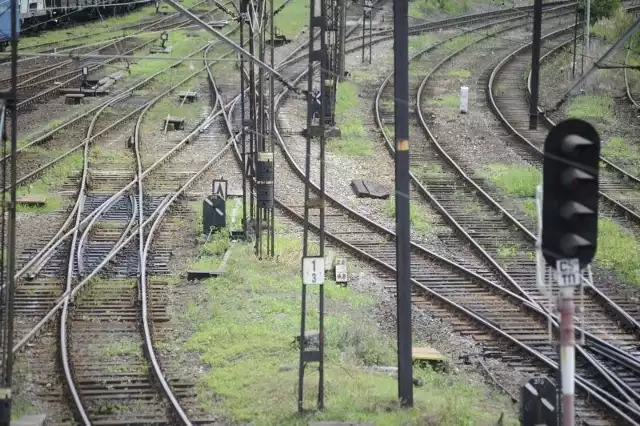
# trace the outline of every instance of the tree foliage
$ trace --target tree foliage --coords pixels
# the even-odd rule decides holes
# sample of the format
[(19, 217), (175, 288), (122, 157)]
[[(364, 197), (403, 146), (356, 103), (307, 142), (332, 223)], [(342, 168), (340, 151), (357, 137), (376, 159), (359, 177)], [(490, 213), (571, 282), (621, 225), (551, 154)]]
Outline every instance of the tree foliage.
[[(621, 6), (621, 0), (590, 0), (590, 21), (593, 25), (598, 19), (611, 17), (614, 12)], [(580, 7), (585, 8), (587, 0), (580, 0)]]

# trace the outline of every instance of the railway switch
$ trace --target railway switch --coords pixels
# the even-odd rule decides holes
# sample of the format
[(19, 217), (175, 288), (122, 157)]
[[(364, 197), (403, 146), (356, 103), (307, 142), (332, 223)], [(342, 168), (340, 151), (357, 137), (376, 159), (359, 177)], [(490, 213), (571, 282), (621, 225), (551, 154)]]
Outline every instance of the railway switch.
[(577, 258), (582, 269), (589, 264), (596, 253), (597, 241), (600, 139), (598, 133), (589, 123), (576, 119), (570, 119), (560, 123), (550, 131), (546, 139), (544, 149), (542, 221), (542, 251), (547, 264), (555, 268), (557, 261), (562, 259)]

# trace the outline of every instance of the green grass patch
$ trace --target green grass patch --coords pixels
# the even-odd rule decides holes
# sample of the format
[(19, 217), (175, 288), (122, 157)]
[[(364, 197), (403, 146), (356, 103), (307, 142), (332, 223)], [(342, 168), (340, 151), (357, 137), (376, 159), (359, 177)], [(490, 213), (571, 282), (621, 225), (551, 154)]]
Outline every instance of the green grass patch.
[[(640, 286), (640, 245), (634, 236), (609, 219), (600, 217), (598, 232), (598, 250), (595, 258), (600, 266), (616, 271), (623, 280), (635, 286)], [(532, 167), (527, 167), (498, 164), (487, 166), (485, 173), (490, 180), (504, 192), (509, 195), (519, 197), (523, 203), (523, 208), (526, 214), (533, 218), (537, 218), (537, 208), (535, 200), (536, 187), (540, 182), (540, 172)]]
[(435, 42), (437, 39), (436, 35), (429, 33), (414, 36), (410, 36), (409, 41), (409, 53), (414, 54), (424, 49)]
[(83, 153), (81, 149), (61, 161), (44, 173), (40, 178), (33, 182), (20, 187), (17, 192), (18, 197), (30, 195), (46, 197), (47, 201), (45, 207), (30, 207), (18, 205), (17, 210), (21, 212), (46, 213), (60, 209), (63, 202), (61, 198), (57, 195), (52, 194), (53, 190), (59, 187), (66, 182), (69, 177), (81, 171), (83, 164)]
[(415, 0), (409, 4), (409, 16), (414, 17), (423, 18), (437, 12), (443, 12), (451, 14), (457, 14), (466, 13), (471, 10), (472, 0)]
[(90, 344), (90, 349), (100, 353), (102, 357), (109, 358), (127, 356), (142, 357), (142, 348), (138, 341), (122, 339), (121, 340), (109, 343), (110, 344)]
[(451, 95), (447, 95), (433, 99), (428, 99), (427, 102), (428, 105), (436, 105), (451, 108), (458, 108), (460, 105), (460, 99), (458, 95), (454, 94), (449, 94)]
[(457, 37), (444, 43), (443, 46), (443, 50), (447, 53), (453, 53), (466, 46), (473, 42), (474, 38), (472, 35), (465, 35), (463, 36)]
[(369, 138), (365, 127), (360, 119), (353, 113), (360, 105), (361, 101), (358, 96), (359, 90), (359, 86), (351, 82), (344, 82), (338, 85), (336, 103), (336, 122), (341, 132), (341, 137), (329, 139), (327, 143), (327, 149), (331, 152), (346, 156), (353, 156), (360, 157), (374, 155), (374, 150), (373, 141)]
[(130, 151), (127, 151), (115, 149), (106, 149), (102, 147), (98, 146), (92, 146), (89, 157), (91, 163), (95, 163), (96, 162), (114, 164), (128, 164), (133, 163), (134, 159)]
[(449, 71), (448, 71), (447, 75), (450, 77), (456, 78), (460, 80), (464, 80), (470, 78), (472, 74), (470, 70), (464, 69), (454, 69)]
[[(288, 38), (292, 38), (298, 35), (304, 27), (308, 25), (309, 21), (310, 8), (310, 4), (308, 1), (300, 0), (291, 0), (283, 10), (276, 15), (274, 25)], [(281, 5), (284, 1), (279, 1), (277, 5)], [(278, 7), (274, 3), (274, 8)]]
[(201, 121), (202, 117), (202, 108), (203, 104), (200, 100), (192, 103), (185, 103), (181, 105), (181, 101), (175, 96), (168, 96), (155, 103), (146, 113), (143, 121), (145, 129), (155, 128), (164, 131), (165, 121), (169, 115), (173, 117), (180, 117), (185, 119), (185, 130)]
[(590, 33), (600, 38), (609, 43), (613, 43), (618, 40), (623, 33), (630, 27), (632, 26), (635, 21), (634, 16), (626, 11), (623, 7), (619, 7), (610, 18), (603, 18), (597, 21), (596, 24), (591, 27)]
[[(278, 235), (276, 241), (277, 259), (257, 261), (253, 255), (253, 248), (246, 245), (236, 245), (225, 277), (205, 281), (204, 301), (189, 304), (184, 314), (199, 324), (197, 331), (186, 344), (186, 348), (200, 353), (202, 361), (210, 367), (199, 381), (199, 399), (202, 405), (235, 422), (250, 422), (255, 425), (304, 425), (313, 420), (371, 421), (375, 424), (425, 424), (425, 413), (438, 424), (452, 425), (495, 422), (502, 410), (507, 411), (508, 424), (516, 424), (510, 403), (481, 386), (465, 383), (455, 376), (417, 369), (413, 373), (425, 381), (425, 386), (415, 389), (416, 408), (412, 410), (397, 410), (397, 382), (387, 375), (365, 373), (361, 366), (374, 364), (395, 365), (394, 340), (380, 333), (370, 314), (376, 302), (372, 297), (356, 293), (327, 281), (324, 286), (327, 310), (325, 321), (326, 344), (325, 385), (326, 410), (303, 417), (296, 415), (296, 391), (298, 350), (292, 343), (293, 337), (299, 333), (300, 294), (300, 279), (299, 275), (301, 246), (299, 238)], [(306, 376), (307, 395), (306, 406), (313, 406), (317, 376), (310, 372)], [(317, 319), (317, 315), (309, 314), (309, 328)], [(211, 407), (211, 402), (220, 399), (217, 407)], [(281, 369), (280, 365), (292, 365), (291, 369)], [(317, 296), (317, 291), (311, 290), (309, 297)]]
[(484, 175), (503, 191), (510, 195), (520, 197), (535, 197), (536, 187), (541, 183), (541, 174), (535, 167), (526, 165), (500, 164), (491, 164), (485, 167)]
[(602, 155), (613, 162), (637, 176), (640, 172), (640, 150), (635, 146), (629, 145), (625, 139), (620, 137), (612, 137), (602, 149)]
[(583, 95), (575, 97), (569, 102), (568, 109), (568, 116), (571, 118), (592, 119), (604, 121), (613, 119), (613, 102), (611, 98), (597, 95)]
[(635, 286), (640, 286), (640, 245), (633, 235), (609, 219), (600, 218), (598, 225), (598, 250), (596, 256), (596, 260), (601, 266), (612, 269), (618, 273), (625, 281)]
[[(437, 229), (433, 222), (435, 219), (423, 206), (415, 203), (410, 203), (410, 222), (411, 228), (421, 235), (430, 235)], [(388, 218), (395, 218), (395, 197), (391, 197), (385, 201), (383, 212)]]
[(498, 248), (498, 257), (502, 259), (509, 259), (513, 258), (517, 255), (519, 251), (518, 246), (514, 245), (505, 245)]
[(27, 400), (25, 396), (18, 394), (17, 395), (13, 394), (11, 402), (11, 420), (15, 421), (26, 415), (32, 415), (37, 413), (38, 411), (37, 407)]
[(430, 180), (442, 178), (444, 176), (441, 165), (435, 164), (428, 164), (426, 165), (412, 168), (412, 171), (418, 180), (422, 181), (425, 180)]
[[(181, 30), (171, 32), (167, 45), (173, 48), (170, 56), (175, 57), (184, 57), (194, 52), (212, 41), (211, 37), (204, 30), (192, 31), (185, 31)], [(175, 59), (143, 59), (129, 66), (129, 77), (142, 79), (150, 76), (162, 70), (176, 62)], [(184, 63), (158, 78), (154, 83), (164, 85), (170, 84), (173, 81), (177, 82), (202, 66), (198, 63), (189, 62)], [(161, 43), (158, 36), (158, 42), (152, 44), (159, 47)], [(161, 54), (157, 54), (158, 58), (162, 58)]]

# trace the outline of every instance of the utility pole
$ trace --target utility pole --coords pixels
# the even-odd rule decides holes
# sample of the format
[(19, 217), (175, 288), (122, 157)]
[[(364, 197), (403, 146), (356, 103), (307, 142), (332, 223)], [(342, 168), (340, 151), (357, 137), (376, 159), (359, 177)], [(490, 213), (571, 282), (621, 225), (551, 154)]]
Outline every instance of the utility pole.
[(572, 80), (575, 79), (576, 64), (577, 48), (577, 36), (578, 24), (579, 8), (577, 4), (576, 7), (575, 20), (574, 29), (573, 50), (572, 71)]
[(341, 80), (345, 77), (345, 50), (346, 28), (346, 0), (338, 0), (339, 15), (340, 17), (338, 41), (338, 78)]
[(600, 137), (596, 130), (587, 122), (575, 119), (570, 119), (560, 123), (549, 132), (544, 147), (541, 250), (547, 265), (556, 269), (555, 274), (559, 289), (558, 294), (558, 309), (560, 313), (560, 335), (561, 409), (563, 426), (575, 426), (575, 375), (574, 288), (582, 286), (582, 271), (588, 269), (597, 249)]
[(542, 0), (535, 0), (534, 7), (533, 39), (532, 48), (532, 62), (531, 85), (530, 110), (530, 119), (529, 128), (533, 130), (537, 129), (538, 115), (539, 82), (539, 69), (540, 55), (541, 33), (542, 9)]
[(590, 52), (590, 6), (591, 0), (585, 0), (586, 2), (585, 28), (585, 36), (584, 36), (586, 56), (588, 56)]
[[(11, 0), (10, 12), (11, 16), (11, 88), (9, 93), (3, 93), (0, 111), (1, 117), (0, 137), (2, 141), (3, 156), (7, 156), (6, 149), (7, 145), (5, 129), (5, 122), (6, 106), (9, 107), (11, 118), (11, 133), (10, 144), (11, 148), (10, 171), (10, 203), (6, 202), (4, 192), (2, 196), (2, 215), (0, 233), (0, 283), (4, 289), (4, 293), (0, 292), (0, 300), (2, 304), (0, 316), (0, 343), (2, 347), (0, 353), (2, 357), (0, 367), (0, 425), (9, 425), (11, 416), (13, 353), (13, 303), (15, 284), (15, 239), (17, 162), (16, 158), (18, 121), (17, 116), (17, 76), (19, 16), (18, 0)], [(6, 188), (7, 166), (5, 161), (2, 172), (2, 183)], [(7, 259), (7, 272), (4, 271), (5, 255)], [(8, 207), (8, 222), (5, 228), (5, 219)], [(7, 240), (6, 251), (4, 242), (6, 233)], [(7, 286), (3, 285), (6, 278)]]
[[(330, 54), (327, 41), (329, 20), (326, 7), (328, 0), (310, 0), (309, 33), (309, 58), (307, 84), (307, 116), (305, 136), (306, 140), (304, 216), (303, 231), (301, 318), (299, 344), (298, 412), (304, 412), (304, 377), (306, 368), (311, 364), (317, 365), (318, 381), (317, 408), (321, 410), (324, 408), (324, 283), (325, 215), (324, 205), (325, 199), (325, 147), (327, 124), (330, 102), (326, 92), (331, 88), (326, 85), (331, 73), (330, 62)], [(317, 287), (317, 322), (318, 328), (316, 332), (317, 339), (312, 339), (307, 331), (308, 307), (307, 295)], [(309, 238), (310, 215), (318, 217), (319, 231), (318, 249), (314, 255)], [(320, 194), (315, 198), (312, 193), (311, 174), (311, 158), (318, 160)], [(316, 139), (319, 149), (319, 157), (313, 150), (312, 139)], [(318, 44), (313, 41), (317, 29), (320, 33)], [(316, 86), (319, 93), (317, 97), (311, 96)], [(319, 65), (319, 72), (315, 72), (316, 65)]]
[(409, 207), (410, 195), (409, 156), (409, 72), (408, 65), (409, 61), (408, 52), (408, 0), (395, 0), (393, 5), (394, 15), (394, 61), (395, 135), (395, 172), (396, 194), (395, 198), (396, 218), (396, 254), (397, 318), (398, 374), (398, 389), (401, 406), (406, 407), (413, 407), (412, 356), (412, 316), (411, 295), (410, 222)]

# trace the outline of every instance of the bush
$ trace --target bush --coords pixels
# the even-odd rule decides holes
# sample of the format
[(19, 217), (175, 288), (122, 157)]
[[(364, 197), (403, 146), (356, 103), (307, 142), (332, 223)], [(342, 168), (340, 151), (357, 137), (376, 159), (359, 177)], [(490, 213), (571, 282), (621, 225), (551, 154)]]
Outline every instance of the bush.
[[(621, 0), (591, 0), (590, 2), (591, 6), (590, 11), (590, 20), (592, 24), (598, 20), (602, 18), (606, 18), (611, 17), (614, 12), (621, 6)], [(586, 0), (580, 0), (580, 7), (585, 8), (586, 6)]]

